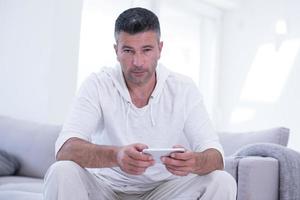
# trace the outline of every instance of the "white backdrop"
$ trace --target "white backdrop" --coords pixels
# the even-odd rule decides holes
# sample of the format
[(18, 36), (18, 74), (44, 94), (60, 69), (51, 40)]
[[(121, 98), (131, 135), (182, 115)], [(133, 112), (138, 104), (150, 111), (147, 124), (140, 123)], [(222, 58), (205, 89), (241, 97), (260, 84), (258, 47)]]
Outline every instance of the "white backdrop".
[(14, 0), (0, 0), (0, 114), (37, 121), (51, 123), (61, 123), (64, 119), (72, 98), (75, 92), (76, 86), (78, 59), (79, 37), (82, 0), (28, 0), (24, 1)]
[[(219, 112), (218, 129), (235, 131), (246, 130), (254, 130), (273, 127), (274, 126), (285, 126), (291, 129), (291, 134), (289, 146), (300, 151), (300, 92), (300, 28), (299, 24), (300, 18), (300, 1), (294, 0), (241, 0), (239, 9), (227, 13), (224, 17), (223, 48), (221, 52), (222, 58), (220, 68), (219, 96), (218, 101)], [(279, 20), (279, 27), (281, 22), (284, 21), (286, 25), (286, 29), (285, 33), (280, 33), (278, 25)]]

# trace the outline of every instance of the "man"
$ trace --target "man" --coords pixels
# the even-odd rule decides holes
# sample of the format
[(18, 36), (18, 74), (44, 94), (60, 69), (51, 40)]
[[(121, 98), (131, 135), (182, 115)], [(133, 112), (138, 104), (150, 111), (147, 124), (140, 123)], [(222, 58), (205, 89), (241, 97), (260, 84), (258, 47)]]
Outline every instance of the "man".
[[(75, 101), (69, 116), (56, 143), (56, 154), (57, 162), (51, 166), (46, 175), (44, 196), (46, 200), (51, 199), (85, 200), (104, 199), (112, 200), (123, 199), (147, 199), (152, 200), (173, 199), (214, 199), (218, 200), (235, 199), (236, 191), (235, 181), (230, 175), (223, 171), (223, 161), (222, 148), (212, 127), (198, 90), (191, 80), (175, 73), (158, 64), (163, 45), (160, 39), (160, 26), (157, 16), (150, 11), (142, 8), (133, 8), (125, 11), (117, 18), (115, 25), (115, 35), (116, 43), (114, 47), (120, 65), (113, 68), (104, 68), (101, 72), (91, 75), (83, 84)], [(164, 147), (184, 147), (186, 152), (173, 154), (161, 158), (161, 162), (156, 162), (150, 155), (142, 153), (142, 149)]]

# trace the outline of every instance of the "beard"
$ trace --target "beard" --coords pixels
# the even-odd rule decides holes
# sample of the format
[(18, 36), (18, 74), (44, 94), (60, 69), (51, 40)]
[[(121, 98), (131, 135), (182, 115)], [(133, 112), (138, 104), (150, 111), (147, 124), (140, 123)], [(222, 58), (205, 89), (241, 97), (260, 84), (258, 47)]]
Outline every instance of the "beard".
[(145, 69), (141, 67), (134, 67), (134, 68), (127, 71), (123, 73), (125, 78), (126, 82), (129, 82), (136, 85), (143, 85), (147, 84), (155, 73), (156, 68), (156, 64), (151, 67), (152, 68)]

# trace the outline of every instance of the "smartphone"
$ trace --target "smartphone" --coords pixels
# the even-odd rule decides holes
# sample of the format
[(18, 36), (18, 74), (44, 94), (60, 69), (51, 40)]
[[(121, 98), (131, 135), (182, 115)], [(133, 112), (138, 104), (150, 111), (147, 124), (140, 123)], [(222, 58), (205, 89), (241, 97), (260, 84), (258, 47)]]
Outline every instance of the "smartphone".
[(171, 153), (181, 153), (185, 152), (185, 149), (183, 148), (147, 148), (149, 149), (145, 149), (142, 151), (143, 153), (151, 155), (156, 162), (161, 162), (160, 158), (163, 156), (170, 156)]

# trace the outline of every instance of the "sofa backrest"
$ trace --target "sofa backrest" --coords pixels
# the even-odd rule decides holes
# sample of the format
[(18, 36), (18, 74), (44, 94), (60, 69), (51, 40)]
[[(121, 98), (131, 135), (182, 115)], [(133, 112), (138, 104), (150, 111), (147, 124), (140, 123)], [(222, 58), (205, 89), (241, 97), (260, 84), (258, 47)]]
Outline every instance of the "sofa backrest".
[[(44, 124), (25, 120), (16, 119), (5, 116), (0, 116), (0, 150), (3, 150), (17, 158), (21, 166), (16, 175), (43, 178), (50, 165), (55, 162), (55, 142), (62, 127), (59, 125)], [(287, 145), (289, 136), (289, 129), (284, 127), (273, 128), (264, 130), (244, 132), (219, 132), (220, 141), (224, 148), (225, 156), (231, 155), (243, 146), (249, 144), (266, 142), (278, 144), (285, 146)]]
[(61, 129), (61, 126), (55, 125), (43, 124), (25, 120), (15, 119), (8, 117), (4, 116), (0, 116), (0, 150), (3, 150), (12, 155), (15, 156), (20, 163), (20, 168), (16, 175), (43, 178), (47, 170), (51, 164), (55, 162), (54, 147), (56, 139)]
[(219, 132), (220, 141), (223, 146), (224, 150), (225, 156), (228, 156), (233, 154), (240, 148), (248, 144), (261, 143), (272, 143), (287, 146), (288, 141), (289, 137), (289, 129), (284, 127), (274, 127), (276, 128), (272, 128), (263, 130), (254, 131), (242, 132)]

